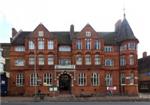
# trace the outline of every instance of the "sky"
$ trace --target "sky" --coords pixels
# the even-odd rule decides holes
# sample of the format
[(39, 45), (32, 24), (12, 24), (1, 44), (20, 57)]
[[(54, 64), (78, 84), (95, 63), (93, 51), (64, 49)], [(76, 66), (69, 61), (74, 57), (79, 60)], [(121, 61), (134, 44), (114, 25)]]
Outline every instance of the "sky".
[(123, 12), (124, 14), (123, 8), (125, 8), (126, 18), (128, 21), (133, 31), (135, 36), (137, 37), (139, 41), (138, 48), (138, 58), (141, 58), (144, 51), (147, 51), (148, 55), (150, 55), (150, 46), (149, 48), (150, 43), (149, 39), (150, 31), (150, 1), (148, 0), (0, 0), (0, 43), (9, 42), (10, 42), (11, 32), (11, 28), (14, 27), (17, 31), (21, 30), (26, 31), (32, 31), (41, 23), (42, 23), (47, 27), (49, 31), (69, 31), (70, 29), (70, 25), (74, 23), (75, 29), (75, 31), (81, 31), (84, 26), (88, 23), (97, 31), (105, 32), (114, 31), (114, 26), (116, 22), (120, 19), (123, 19)]

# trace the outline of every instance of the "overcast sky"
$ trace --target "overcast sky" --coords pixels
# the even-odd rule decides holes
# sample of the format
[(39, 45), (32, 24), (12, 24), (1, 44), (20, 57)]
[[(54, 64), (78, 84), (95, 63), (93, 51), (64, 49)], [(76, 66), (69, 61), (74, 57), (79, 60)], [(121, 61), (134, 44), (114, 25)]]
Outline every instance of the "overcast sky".
[(114, 31), (114, 25), (119, 19), (123, 19), (123, 10), (124, 6), (125, 8), (126, 17), (135, 35), (139, 40), (140, 42), (138, 46), (138, 50), (139, 58), (143, 57), (142, 56), (142, 51), (147, 51), (149, 56), (150, 54), (150, 19), (150, 0), (0, 0), (0, 42), (8, 42), (10, 41), (11, 33), (11, 27), (15, 27), (18, 32), (21, 28), (24, 31), (32, 31), (36, 28), (39, 23), (43, 23), (48, 29), (50, 31), (69, 31), (70, 25), (73, 24), (75, 25), (75, 31), (79, 31), (88, 23), (97, 31)]

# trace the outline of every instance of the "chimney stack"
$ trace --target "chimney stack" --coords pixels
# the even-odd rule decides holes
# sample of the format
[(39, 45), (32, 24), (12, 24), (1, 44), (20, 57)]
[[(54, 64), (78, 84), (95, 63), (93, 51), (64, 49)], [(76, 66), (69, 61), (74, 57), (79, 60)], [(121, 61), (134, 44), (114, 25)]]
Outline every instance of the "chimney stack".
[(147, 52), (143, 52), (143, 58), (147, 57)]
[(74, 27), (73, 23), (70, 27), (70, 34), (73, 35), (74, 33)]
[(12, 37), (14, 37), (17, 33), (16, 29), (14, 28), (12, 28)]

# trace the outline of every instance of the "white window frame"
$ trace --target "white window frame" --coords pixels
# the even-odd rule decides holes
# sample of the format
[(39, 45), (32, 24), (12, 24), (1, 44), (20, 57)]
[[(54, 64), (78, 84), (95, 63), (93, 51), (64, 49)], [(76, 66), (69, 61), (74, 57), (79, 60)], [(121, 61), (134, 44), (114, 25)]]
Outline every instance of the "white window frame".
[(124, 55), (122, 56), (120, 56), (120, 64), (121, 66), (125, 66), (126, 64), (126, 59)]
[(125, 73), (121, 73), (121, 78), (120, 76), (121, 84), (121, 85), (125, 85), (126, 84), (125, 81), (126, 80)]
[(132, 85), (134, 84), (134, 73), (132, 72), (130, 73), (129, 84)]
[(136, 50), (136, 43), (134, 42), (129, 42), (128, 45), (128, 49), (131, 50)]
[(87, 65), (91, 65), (91, 55), (90, 54), (86, 54), (85, 57), (85, 64)]
[(90, 31), (86, 31), (86, 37), (91, 37), (91, 32)]
[(35, 63), (35, 56), (34, 55), (30, 55), (29, 58), (29, 65), (34, 65)]
[(99, 74), (97, 73), (92, 73), (91, 82), (92, 82), (92, 86), (99, 86)]
[(43, 74), (43, 86), (45, 84), (47, 86), (52, 86), (52, 74), (50, 73), (47, 73)]
[(86, 86), (86, 74), (84, 73), (79, 73), (79, 78), (78, 83), (79, 81), (79, 86)]
[(94, 61), (95, 59), (95, 65), (100, 65), (101, 64), (100, 60), (100, 56), (97, 54), (96, 53), (95, 57)]
[(48, 50), (53, 50), (54, 48), (54, 41), (53, 40), (49, 40), (48, 43)]
[(45, 59), (44, 55), (39, 55), (38, 60), (38, 64), (40, 65), (44, 65), (45, 63)]
[(24, 52), (25, 51), (25, 47), (23, 46), (16, 46), (15, 49), (16, 52)]
[(111, 52), (112, 52), (113, 49), (112, 46), (105, 46), (104, 49), (104, 51), (108, 53)]
[(24, 66), (25, 64), (25, 60), (23, 58), (19, 58), (15, 60), (15, 66)]
[(105, 66), (107, 66), (111, 67), (115, 64), (114, 63), (113, 59), (105, 59)]
[(38, 35), (39, 37), (43, 37), (44, 36), (44, 32), (42, 31), (38, 31)]
[(38, 74), (32, 73), (30, 76), (30, 86), (38, 86)]
[(48, 65), (54, 65), (54, 55), (48, 55)]
[(82, 45), (81, 40), (77, 40), (76, 45), (77, 50), (81, 50), (82, 49)]
[(105, 78), (106, 82), (106, 86), (112, 86), (113, 84), (112, 78), (112, 74), (108, 73), (107, 73)]
[(134, 65), (135, 63), (134, 59), (135, 59), (133, 54), (130, 54), (129, 57), (129, 65)]
[(22, 73), (18, 73), (16, 76), (16, 86), (18, 87), (22, 87), (24, 84), (24, 74)]
[(38, 41), (38, 48), (39, 50), (43, 50), (44, 48), (44, 38), (39, 38)]
[(94, 47), (96, 50), (100, 49), (100, 41), (99, 40), (95, 40)]
[(91, 39), (85, 39), (86, 44), (85, 42), (86, 46), (86, 50), (90, 50), (91, 48)]
[(70, 52), (71, 51), (71, 47), (69, 46), (59, 46), (59, 51)]
[(76, 55), (76, 65), (82, 65), (82, 58), (81, 54), (77, 54), (79, 55)]
[(33, 50), (35, 47), (34, 42), (31, 40), (29, 40), (28, 44), (29, 50)]

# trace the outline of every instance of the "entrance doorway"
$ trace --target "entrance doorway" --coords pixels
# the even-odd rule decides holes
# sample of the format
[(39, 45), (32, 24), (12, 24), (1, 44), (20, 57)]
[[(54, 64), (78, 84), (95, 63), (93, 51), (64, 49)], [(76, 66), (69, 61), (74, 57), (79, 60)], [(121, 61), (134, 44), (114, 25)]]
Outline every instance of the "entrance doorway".
[(61, 76), (60, 74), (59, 81), (59, 89), (60, 93), (71, 93), (71, 77), (67, 74), (62, 74)]

